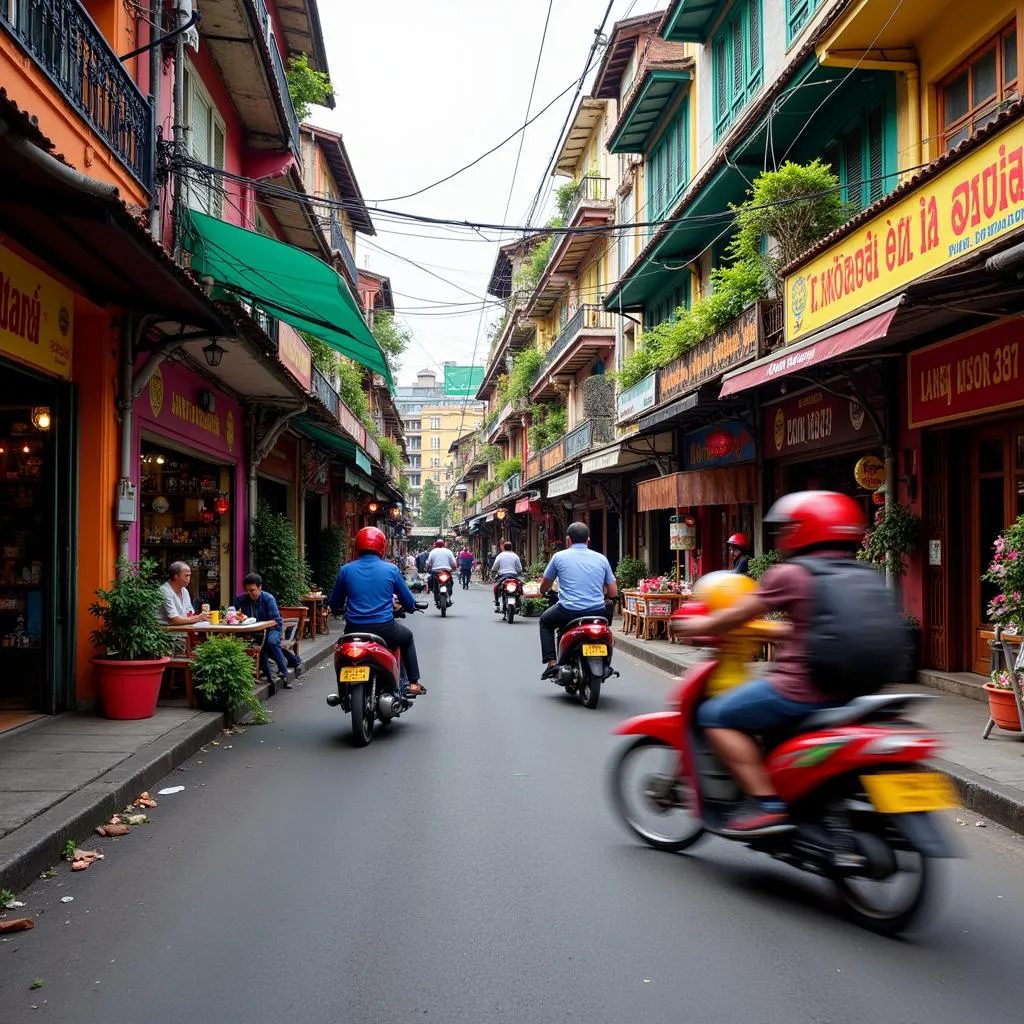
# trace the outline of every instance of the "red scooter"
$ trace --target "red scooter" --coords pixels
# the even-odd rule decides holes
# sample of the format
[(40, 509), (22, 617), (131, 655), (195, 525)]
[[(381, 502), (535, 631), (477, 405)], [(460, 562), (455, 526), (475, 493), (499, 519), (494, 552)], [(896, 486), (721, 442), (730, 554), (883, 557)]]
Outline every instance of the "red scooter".
[[(412, 707), (415, 696), (402, 693), (406, 679), (399, 649), (389, 650), (381, 636), (367, 632), (351, 632), (344, 635), (336, 642), (334, 664), (339, 692), (327, 695), (326, 702), (331, 707), (341, 706), (343, 711), (351, 713), (354, 744), (358, 747), (366, 747), (372, 741), (375, 719), (385, 726)], [(404, 617), (404, 610), (396, 604), (395, 618)], [(428, 605), (416, 602), (416, 610), (424, 610)]]
[[(739, 840), (779, 860), (831, 880), (848, 914), (860, 925), (881, 934), (896, 934), (907, 927), (925, 904), (932, 858), (955, 857), (934, 813), (957, 804), (947, 778), (929, 769), (927, 762), (940, 748), (938, 739), (906, 718), (908, 707), (928, 697), (911, 694), (860, 696), (839, 707), (815, 712), (783, 732), (762, 738), (767, 767), (780, 797), (788, 803), (795, 828), (791, 832)], [(718, 833), (743, 796), (694, 720), (708, 684), (722, 667), (723, 655), (719, 650), (691, 667), (669, 698), (669, 710), (629, 719), (614, 731), (635, 738), (618, 753), (611, 776), (613, 804), (626, 824), (644, 843), (674, 853), (694, 845), (705, 832)], [(750, 623), (721, 644), (725, 649), (737, 634), (770, 640), (775, 622)]]
[(613, 633), (607, 619), (601, 616), (584, 616), (569, 622), (558, 637), (558, 673), (553, 680), (571, 695), (578, 693), (581, 701), (587, 708), (595, 709), (598, 705), (602, 684), (607, 678), (620, 676), (610, 665), (614, 643)]

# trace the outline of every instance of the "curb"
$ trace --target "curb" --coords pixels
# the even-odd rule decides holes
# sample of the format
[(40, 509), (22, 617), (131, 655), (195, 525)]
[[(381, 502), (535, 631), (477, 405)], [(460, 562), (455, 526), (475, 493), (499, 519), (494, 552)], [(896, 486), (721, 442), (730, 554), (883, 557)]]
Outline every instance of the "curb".
[[(72, 793), (0, 840), (0, 886), (17, 892), (27, 887), (44, 871), (60, 860), (63, 847), (68, 840), (80, 840), (90, 835), (97, 823), (108, 819), (196, 753), (219, 734), (229, 723), (225, 713), (197, 712), (195, 717), (139, 750), (78, 791)], [(306, 669), (314, 668), (333, 656), (333, 644), (327, 644), (303, 660)], [(274, 694), (274, 688), (269, 682), (256, 687), (257, 696), (265, 704)]]
[[(1024, 791), (988, 778), (970, 769), (942, 758), (935, 758), (933, 762), (938, 770), (947, 775), (953, 784), (964, 809), (984, 816), (1017, 833), (1024, 834)], [(629, 638), (620, 639), (616, 637), (616, 647), (639, 660), (673, 676), (677, 676), (688, 667), (659, 652)], [(956, 685), (958, 681), (953, 680), (951, 685), (936, 685), (926, 671), (918, 676), (919, 684), (954, 694), (965, 699), (977, 699), (973, 688), (968, 684)]]

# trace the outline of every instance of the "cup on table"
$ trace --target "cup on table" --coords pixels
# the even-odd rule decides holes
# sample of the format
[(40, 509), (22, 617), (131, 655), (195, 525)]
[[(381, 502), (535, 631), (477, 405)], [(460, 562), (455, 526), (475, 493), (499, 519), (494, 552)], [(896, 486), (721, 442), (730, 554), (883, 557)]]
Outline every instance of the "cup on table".
[(209, 613), (209, 620), (211, 624), (215, 625), (220, 624), (220, 610), (211, 610)]

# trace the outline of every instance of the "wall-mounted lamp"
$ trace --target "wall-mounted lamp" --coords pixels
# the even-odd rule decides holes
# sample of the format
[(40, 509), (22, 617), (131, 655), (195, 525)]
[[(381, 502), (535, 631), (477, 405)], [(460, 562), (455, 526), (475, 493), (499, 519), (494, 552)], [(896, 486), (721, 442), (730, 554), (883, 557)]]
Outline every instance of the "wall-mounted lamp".
[(49, 429), (51, 425), (51, 417), (49, 408), (45, 406), (32, 408), (31, 419), (33, 425), (36, 429), (45, 431)]
[(214, 368), (219, 366), (226, 351), (227, 350), (219, 345), (215, 339), (208, 345), (203, 347), (202, 351), (207, 362), (210, 367)]

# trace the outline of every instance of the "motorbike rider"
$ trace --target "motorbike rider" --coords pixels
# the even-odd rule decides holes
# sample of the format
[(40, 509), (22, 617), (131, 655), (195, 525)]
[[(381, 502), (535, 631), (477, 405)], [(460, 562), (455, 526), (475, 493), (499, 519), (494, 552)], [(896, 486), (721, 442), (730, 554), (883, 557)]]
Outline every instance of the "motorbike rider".
[(426, 570), (429, 574), (428, 585), (429, 592), (433, 593), (435, 585), (434, 573), (439, 569), (447, 569), (453, 572), (457, 569), (457, 561), (453, 552), (448, 548), (444, 539), (438, 538), (434, 543), (433, 549), (429, 553), (425, 564)]
[(394, 620), (394, 603), (396, 596), (400, 605), (409, 613), (415, 610), (415, 600), (396, 566), (385, 560), (387, 538), (382, 531), (374, 527), (365, 527), (357, 533), (355, 541), (356, 560), (341, 566), (327, 603), (333, 612), (345, 609), (346, 627), (379, 635), (391, 650), (399, 647), (408, 682), (406, 693), (412, 696), (426, 695), (427, 690), (419, 683), (420, 673), (412, 630)]
[[(732, 773), (747, 796), (722, 833), (739, 837), (764, 835), (792, 829), (787, 806), (774, 789), (755, 736), (761, 736), (820, 709), (839, 705), (845, 702), (820, 691), (812, 683), (806, 643), (813, 616), (813, 575), (806, 567), (784, 562), (768, 570), (759, 582), (759, 589), (731, 608), (672, 622), (677, 636), (718, 636), (772, 611), (786, 614), (791, 632), (780, 644), (765, 677), (739, 686), (700, 705), (696, 718), (722, 762)], [(866, 530), (866, 519), (858, 503), (843, 494), (823, 491), (806, 491), (787, 495), (775, 503), (765, 517), (765, 524), (778, 526), (777, 545), (785, 556), (853, 560)]]
[(468, 586), (471, 578), (471, 574), (475, 557), (471, 551), (464, 545), (457, 556), (460, 572), (460, 581), (464, 586)]
[(491, 570), (492, 575), (495, 581), (492, 591), (494, 599), (494, 612), (499, 611), (499, 587), (502, 581), (510, 577), (519, 577), (523, 572), (523, 567), (520, 558), (513, 550), (512, 542), (506, 540), (502, 546), (502, 550), (495, 558)]
[(727, 549), (733, 572), (742, 575), (749, 575), (749, 559), (747, 553), (749, 549), (749, 542), (747, 536), (741, 532), (736, 532), (729, 537), (727, 543)]
[(540, 616), (539, 625), (542, 659), (547, 664), (541, 679), (553, 678), (557, 673), (555, 638), (556, 630), (562, 629), (571, 621), (582, 616), (602, 616), (611, 622), (617, 588), (609, 562), (604, 555), (589, 548), (590, 534), (588, 526), (581, 522), (575, 522), (568, 526), (565, 549), (554, 553), (544, 573), (539, 589), (542, 594), (547, 593), (557, 578), (559, 585), (558, 602), (550, 607)]

